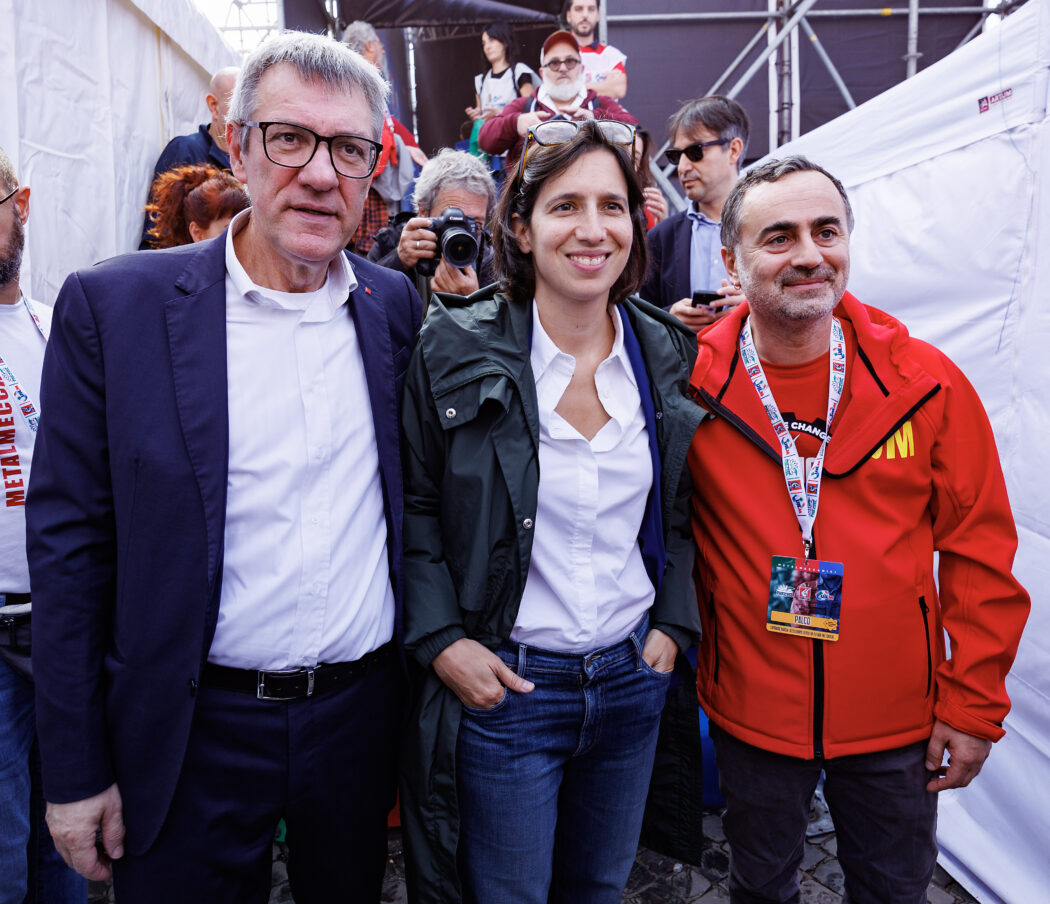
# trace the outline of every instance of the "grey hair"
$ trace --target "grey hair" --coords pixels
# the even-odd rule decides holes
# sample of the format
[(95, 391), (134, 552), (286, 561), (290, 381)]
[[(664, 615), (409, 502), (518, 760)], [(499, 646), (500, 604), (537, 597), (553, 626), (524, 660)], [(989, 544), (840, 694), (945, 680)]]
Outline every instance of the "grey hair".
[(440, 215), (433, 207), (439, 193), (444, 189), (459, 189), (486, 197), (486, 216), (490, 216), (496, 202), (496, 190), (494, 182), (487, 168), (478, 158), (466, 152), (444, 148), (423, 166), (415, 184), (413, 203), (417, 214), (422, 207), (434, 215)]
[(15, 189), (19, 183), (18, 176), (10, 159), (1, 146), (0, 148), (0, 190), (5, 194)]
[(749, 190), (761, 183), (775, 183), (785, 176), (796, 172), (819, 172), (830, 180), (842, 198), (845, 207), (848, 231), (852, 233), (855, 222), (853, 211), (846, 191), (842, 183), (824, 168), (800, 155), (794, 155), (781, 159), (773, 159), (747, 172), (735, 185), (728, 196), (723, 208), (720, 234), (722, 245), (732, 251), (736, 251), (740, 238), (741, 211), (744, 198)]
[(356, 88), (361, 91), (372, 113), (373, 139), (379, 140), (389, 92), (388, 86), (376, 68), (345, 45), (325, 36), (287, 30), (267, 40), (246, 59), (240, 73), (231, 100), (227, 121), (241, 125), (241, 141), (246, 142), (249, 129), (244, 123), (255, 118), (259, 88), (263, 77), (270, 68), (283, 64), (292, 65), (303, 80), (316, 83), (335, 91), (349, 91)]
[(367, 44), (380, 40), (378, 34), (373, 26), (368, 21), (358, 20), (347, 25), (342, 37), (342, 41), (353, 50), (359, 53), (363, 53)]

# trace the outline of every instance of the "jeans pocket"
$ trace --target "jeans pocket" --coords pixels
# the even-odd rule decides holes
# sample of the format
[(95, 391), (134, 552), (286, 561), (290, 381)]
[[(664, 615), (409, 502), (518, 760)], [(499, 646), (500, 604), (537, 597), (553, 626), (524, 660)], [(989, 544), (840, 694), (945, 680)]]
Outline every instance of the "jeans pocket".
[(670, 679), (674, 672), (673, 668), (666, 672), (659, 671), (655, 669), (647, 663), (642, 655), (637, 653), (638, 669), (652, 677), (664, 680)]
[(502, 698), (491, 707), (483, 708), (476, 708), (462, 703), (463, 711), (473, 716), (485, 716), (493, 714), (503, 709), (506, 705), (510, 697), (510, 691), (504, 686)]

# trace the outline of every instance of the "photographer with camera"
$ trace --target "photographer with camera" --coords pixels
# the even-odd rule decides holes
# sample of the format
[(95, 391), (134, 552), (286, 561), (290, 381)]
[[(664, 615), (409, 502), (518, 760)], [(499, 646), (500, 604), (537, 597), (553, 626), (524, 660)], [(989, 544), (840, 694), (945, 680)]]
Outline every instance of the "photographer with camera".
[(414, 199), (417, 215), (404, 222), (396, 222), (379, 233), (367, 257), (383, 266), (404, 272), (419, 283), (428, 279), (432, 290), (466, 296), (493, 282), (492, 253), (485, 235), (485, 228), (496, 200), (496, 189), (490, 173), (479, 159), (465, 152), (444, 149), (424, 165), (416, 182)]

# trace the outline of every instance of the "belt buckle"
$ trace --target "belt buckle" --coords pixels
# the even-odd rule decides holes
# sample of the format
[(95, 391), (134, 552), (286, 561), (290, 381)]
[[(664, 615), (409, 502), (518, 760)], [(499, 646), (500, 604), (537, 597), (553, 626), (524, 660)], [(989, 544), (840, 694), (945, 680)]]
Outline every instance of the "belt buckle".
[(265, 671), (260, 669), (257, 673), (257, 699), (267, 701), (284, 701), (296, 699), (296, 695), (277, 696), (266, 693), (266, 681), (268, 677), (293, 677), (305, 674), (307, 678), (307, 687), (306, 698), (312, 697), (314, 690), (314, 668), (303, 667), (298, 669), (282, 670), (275, 670)]

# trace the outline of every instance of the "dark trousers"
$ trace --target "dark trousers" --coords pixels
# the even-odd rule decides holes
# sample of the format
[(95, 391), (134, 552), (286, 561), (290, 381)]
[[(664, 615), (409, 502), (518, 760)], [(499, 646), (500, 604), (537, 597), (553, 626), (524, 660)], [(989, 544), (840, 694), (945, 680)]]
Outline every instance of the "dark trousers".
[(937, 795), (924, 790), (932, 775), (925, 770), (926, 741), (878, 753), (807, 760), (771, 753), (740, 741), (711, 723), (721, 790), (728, 804), (722, 821), (730, 849), (730, 899), (733, 904), (797, 904), (800, 900), (798, 869), (802, 859), (811, 798), (823, 769), (825, 776), (824, 794), (835, 825), (838, 856), (845, 878), (845, 902), (852, 904), (924, 904), (936, 862), (936, 821)]
[(289, 851), (288, 874), (296, 904), (376, 904), (380, 897), (386, 861), (386, 817), (395, 800), (398, 736), (403, 717), (403, 679), (396, 655), (345, 686), (306, 699), (284, 702), (261, 701), (246, 693), (201, 687), (185, 759), (170, 811), (156, 843), (143, 856), (127, 856), (114, 863), (115, 893), (121, 904), (204, 904), (266, 904), (270, 895), (273, 839), (278, 820), (285, 818)]

